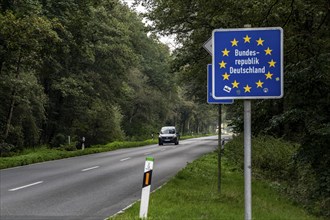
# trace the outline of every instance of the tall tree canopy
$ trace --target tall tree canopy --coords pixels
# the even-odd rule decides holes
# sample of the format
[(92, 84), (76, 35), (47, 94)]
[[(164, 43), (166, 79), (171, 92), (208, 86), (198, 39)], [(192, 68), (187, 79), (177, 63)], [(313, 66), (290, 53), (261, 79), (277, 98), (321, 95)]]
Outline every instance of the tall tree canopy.
[(90, 144), (102, 143), (132, 137), (145, 138), (165, 124), (181, 123), (180, 114), (181, 99), (179, 95), (175, 76), (170, 70), (170, 52), (167, 46), (161, 43), (154, 34), (149, 34), (140, 16), (118, 0), (103, 0), (99, 1), (89, 0), (63, 0), (57, 1), (45, 0), (15, 1), (6, 0), (0, 2), (0, 147), (8, 144), (13, 145), (15, 150), (42, 144), (51, 144), (51, 146), (59, 146), (59, 140), (64, 140), (64, 136), (71, 136), (75, 141), (84, 136)]

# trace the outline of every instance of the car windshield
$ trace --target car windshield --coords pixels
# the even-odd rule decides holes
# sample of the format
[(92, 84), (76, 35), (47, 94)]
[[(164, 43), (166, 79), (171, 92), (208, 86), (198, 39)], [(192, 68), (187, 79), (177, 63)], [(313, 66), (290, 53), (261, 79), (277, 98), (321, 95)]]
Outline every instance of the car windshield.
[(175, 129), (173, 128), (162, 128), (161, 130), (161, 134), (175, 134)]

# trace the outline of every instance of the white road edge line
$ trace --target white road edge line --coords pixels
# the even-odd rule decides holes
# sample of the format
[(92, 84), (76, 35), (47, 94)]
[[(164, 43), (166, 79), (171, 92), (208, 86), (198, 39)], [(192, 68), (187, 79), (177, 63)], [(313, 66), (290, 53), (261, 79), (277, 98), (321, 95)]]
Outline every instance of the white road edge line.
[(128, 157), (120, 160), (121, 162), (131, 159), (131, 157)]
[(33, 186), (39, 184), (43, 183), (43, 181), (40, 181), (33, 183), (19, 187), (7, 190), (9, 191), (13, 192), (11, 191), (16, 191), (21, 189)]
[(92, 167), (81, 170), (83, 172), (95, 169), (99, 168), (99, 166), (95, 166), (93, 167)]
[[(141, 200), (139, 199), (136, 201), (135, 201), (121, 210), (109, 217), (104, 219), (104, 220), (108, 220), (106, 219), (112, 218), (120, 214), (125, 212), (125, 211), (131, 207), (136, 203)], [(152, 191), (151, 193), (153, 193), (160, 189), (168, 183), (166, 182), (160, 186)]]
[(167, 149), (163, 149), (160, 151), (165, 151)]

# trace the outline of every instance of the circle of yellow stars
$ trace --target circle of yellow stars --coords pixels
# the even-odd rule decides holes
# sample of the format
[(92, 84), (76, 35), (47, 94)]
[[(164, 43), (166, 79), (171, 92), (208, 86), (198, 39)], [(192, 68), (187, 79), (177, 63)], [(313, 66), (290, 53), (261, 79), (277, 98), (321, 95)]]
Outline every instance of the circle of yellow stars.
[[(263, 46), (265, 40), (260, 37), (256, 40), (257, 46)], [(260, 79), (254, 84), (256, 84), (256, 88), (263, 88), (263, 86), (264, 82)], [(247, 84), (243, 87), (245, 93), (250, 93), (252, 88), (252, 87)], [(229, 56), (230, 51), (226, 47), (225, 49), (221, 51), (223, 57), (228, 56)], [(265, 80), (272, 80), (273, 75), (269, 70), (268, 73), (263, 75), (265, 75)], [(247, 35), (242, 39), (244, 40), (244, 44), (247, 43), (251, 43), (251, 39), (253, 38)], [(239, 41), (235, 38), (231, 41), (231, 46), (233, 47), (238, 46)], [(267, 63), (269, 64), (269, 68), (274, 67), (274, 69), (277, 62), (276, 62), (272, 59)], [(266, 56), (268, 55), (272, 56), (272, 49), (268, 47), (266, 48), (268, 49), (264, 50)], [(239, 88), (240, 83), (235, 80), (232, 84), (232, 88)], [(225, 80), (229, 80), (230, 76), (226, 71), (222, 76), (224, 81)], [(218, 64), (220, 65), (220, 69), (225, 68), (227, 63), (223, 60)]]

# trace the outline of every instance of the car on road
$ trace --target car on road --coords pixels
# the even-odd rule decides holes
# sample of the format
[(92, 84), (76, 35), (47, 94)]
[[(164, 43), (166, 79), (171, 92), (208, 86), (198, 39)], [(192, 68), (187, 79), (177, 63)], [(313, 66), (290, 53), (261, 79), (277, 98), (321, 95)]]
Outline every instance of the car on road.
[(177, 133), (176, 128), (173, 126), (166, 126), (161, 128), (158, 139), (158, 143), (159, 145), (163, 145), (165, 143), (174, 143), (176, 145), (180, 144), (179, 143), (179, 133)]

